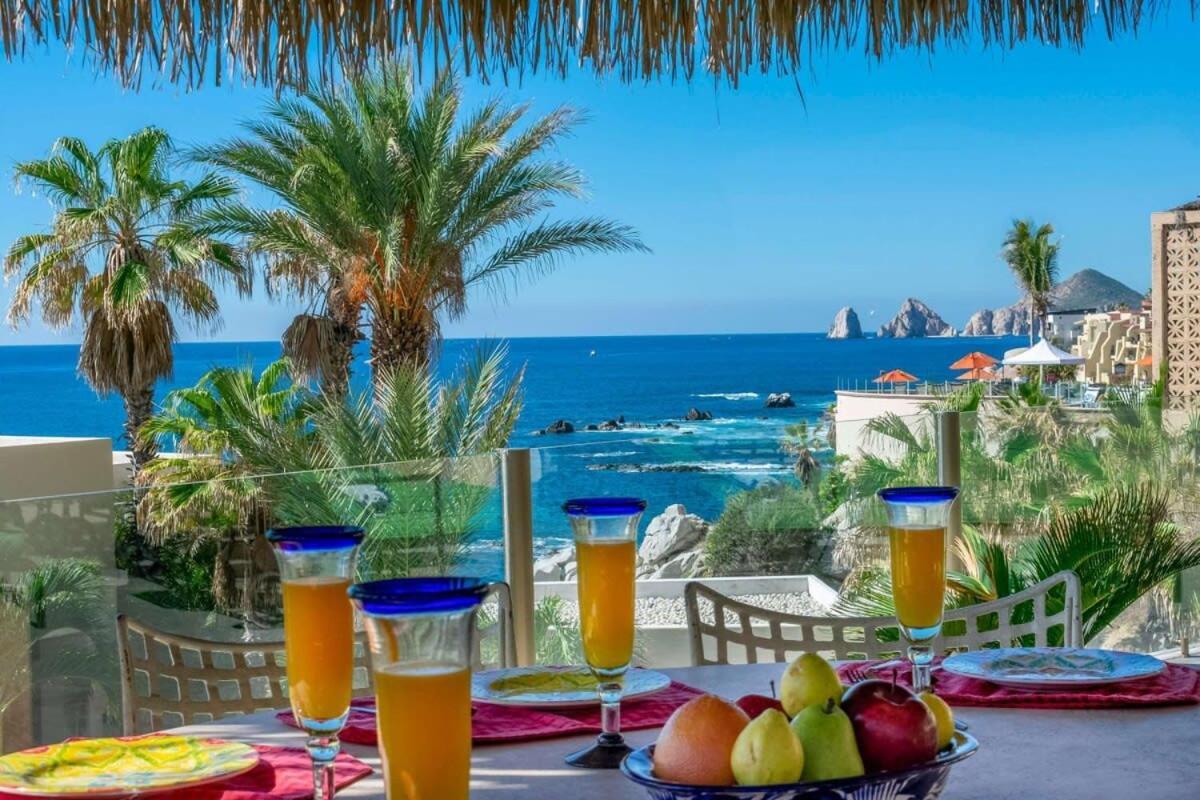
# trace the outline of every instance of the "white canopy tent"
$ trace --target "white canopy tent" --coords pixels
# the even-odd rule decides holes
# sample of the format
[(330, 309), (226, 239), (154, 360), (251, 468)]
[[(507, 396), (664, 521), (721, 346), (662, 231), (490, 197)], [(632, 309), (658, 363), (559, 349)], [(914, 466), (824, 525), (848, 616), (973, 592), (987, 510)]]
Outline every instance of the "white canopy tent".
[(1044, 366), (1073, 365), (1085, 364), (1086, 359), (1064, 351), (1054, 346), (1042, 337), (1034, 346), (1019, 353), (1004, 358), (1002, 363), (1006, 366), (1040, 366), (1040, 377), (1044, 378)]

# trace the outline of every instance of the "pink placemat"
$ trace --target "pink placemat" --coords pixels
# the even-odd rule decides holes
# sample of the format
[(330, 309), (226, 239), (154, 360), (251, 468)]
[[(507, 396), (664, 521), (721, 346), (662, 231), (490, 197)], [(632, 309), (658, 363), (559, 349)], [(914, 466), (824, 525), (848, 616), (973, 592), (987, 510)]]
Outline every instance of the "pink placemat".
[[(311, 761), (304, 749), (269, 746), (254, 746), (260, 755), (260, 761), (253, 769), (239, 776), (201, 787), (146, 793), (144, 797), (167, 798), (174, 800), (306, 800), (312, 797), (313, 786)], [(372, 768), (360, 760), (342, 752), (335, 761), (335, 777), (337, 789), (342, 789), (371, 774)], [(0, 792), (0, 800), (29, 800), (18, 796)]]
[[(951, 705), (1019, 708), (1091, 709), (1196, 704), (1200, 703), (1200, 672), (1180, 665), (1167, 664), (1161, 673), (1152, 677), (1104, 686), (1073, 690), (1032, 690), (1007, 687), (938, 670), (933, 673), (934, 691)], [(846, 679), (848, 674), (863, 669), (867, 664), (883, 662), (855, 662), (838, 666), (839, 675)], [(910, 670), (906, 665), (896, 669), (898, 682), (910, 687)], [(878, 678), (891, 680), (893, 670), (885, 669), (877, 673)]]
[[(514, 742), (601, 732), (599, 706), (549, 711), (520, 707), (473, 703), (472, 738), (475, 744)], [(675, 709), (704, 692), (674, 681), (668, 688), (651, 696), (621, 704), (621, 726), (623, 730), (637, 730), (662, 726)], [(347, 724), (340, 737), (345, 742), (373, 746), (377, 744), (373, 698), (354, 701)], [(295, 720), (290, 712), (282, 712), (276, 716), (284, 723), (295, 727)]]

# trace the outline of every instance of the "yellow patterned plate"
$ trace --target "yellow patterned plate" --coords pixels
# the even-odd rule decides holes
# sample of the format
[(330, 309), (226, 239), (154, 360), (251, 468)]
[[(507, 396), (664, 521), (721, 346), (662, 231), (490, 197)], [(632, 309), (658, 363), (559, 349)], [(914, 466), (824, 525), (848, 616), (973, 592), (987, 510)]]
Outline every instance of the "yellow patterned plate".
[[(475, 701), (492, 704), (547, 708), (567, 708), (584, 707), (598, 704), (597, 681), (588, 668), (571, 666), (538, 666), (504, 669), (475, 673), (472, 677), (472, 697)], [(625, 675), (623, 701), (647, 696), (666, 689), (670, 684), (670, 678), (661, 672), (632, 667)]]
[(195, 786), (233, 777), (253, 769), (259, 761), (259, 754), (253, 747), (240, 743), (194, 737), (153, 734), (141, 737), (76, 739), (0, 757), (0, 792), (42, 798), (117, 798)]

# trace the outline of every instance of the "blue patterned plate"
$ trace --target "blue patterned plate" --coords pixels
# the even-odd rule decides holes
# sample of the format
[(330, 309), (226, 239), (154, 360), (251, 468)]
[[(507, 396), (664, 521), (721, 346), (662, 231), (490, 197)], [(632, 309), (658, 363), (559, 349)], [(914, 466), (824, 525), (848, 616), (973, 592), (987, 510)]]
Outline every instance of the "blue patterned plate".
[(1006, 686), (1040, 689), (1084, 688), (1146, 678), (1159, 674), (1166, 667), (1163, 662), (1149, 655), (1117, 651), (1079, 648), (1014, 648), (987, 650), (956, 654), (947, 658), (942, 665), (947, 672)]
[(931, 762), (907, 769), (852, 778), (770, 786), (707, 787), (673, 783), (659, 780), (652, 773), (653, 745), (633, 751), (622, 763), (621, 770), (628, 778), (644, 787), (652, 800), (937, 800), (948, 781), (951, 766), (973, 755), (979, 747), (977, 741), (968, 734), (956, 732), (954, 741)]

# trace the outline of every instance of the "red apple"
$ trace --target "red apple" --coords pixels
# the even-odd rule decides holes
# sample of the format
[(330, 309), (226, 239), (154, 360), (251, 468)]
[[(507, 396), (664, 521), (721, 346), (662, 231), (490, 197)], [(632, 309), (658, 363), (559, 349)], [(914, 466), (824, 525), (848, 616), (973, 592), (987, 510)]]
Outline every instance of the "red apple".
[(937, 752), (937, 727), (935, 718), (926, 705), (910, 689), (882, 680), (866, 680), (851, 686), (843, 695), (841, 706), (852, 722), (861, 757), (868, 773), (903, 769), (933, 760)]
[(736, 705), (742, 709), (752, 720), (757, 718), (762, 712), (768, 709), (784, 710), (782, 704), (778, 699), (759, 694), (751, 694), (741, 697), (736, 701)]

